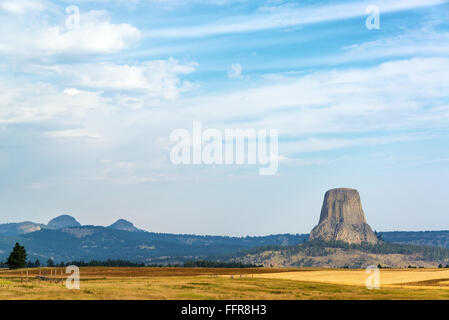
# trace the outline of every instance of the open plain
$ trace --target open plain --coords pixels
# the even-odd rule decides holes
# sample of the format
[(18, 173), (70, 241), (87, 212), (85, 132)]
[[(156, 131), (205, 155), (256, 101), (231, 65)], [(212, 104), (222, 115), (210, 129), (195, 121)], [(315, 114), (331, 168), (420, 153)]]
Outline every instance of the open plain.
[[(28, 279), (25, 270), (0, 270), (0, 299), (158, 299), (180, 299), (184, 300), (223, 299), (237, 300), (242, 299), (401, 299), (449, 299), (449, 269), (380, 269), (380, 289), (366, 289), (365, 282), (368, 275), (365, 270), (294, 268), (260, 268), (238, 269), (186, 268), (157, 268), (81, 267), (80, 272), (80, 290), (68, 290), (65, 285), (65, 275), (62, 268), (40, 268), (28, 269)], [(53, 277), (54, 281), (40, 281), (35, 277), (40, 274), (49, 278)]]

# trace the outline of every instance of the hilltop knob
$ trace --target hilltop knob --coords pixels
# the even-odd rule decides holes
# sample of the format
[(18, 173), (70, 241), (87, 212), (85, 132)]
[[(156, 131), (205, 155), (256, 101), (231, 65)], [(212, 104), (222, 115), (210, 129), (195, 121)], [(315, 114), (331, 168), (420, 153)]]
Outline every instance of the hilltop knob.
[(359, 243), (364, 242), (373, 243), (377, 243), (378, 239), (366, 221), (365, 215), (363, 211), (359, 194), (357, 190), (348, 188), (338, 188), (327, 191), (325, 194), (319, 222), (310, 233), (309, 240), (325, 240), (323, 241), (340, 240), (349, 243)]
[(51, 220), (47, 225), (49, 228), (54, 229), (60, 229), (74, 227), (78, 227), (82, 225), (73, 217), (69, 215), (61, 215)]
[(134, 232), (139, 231), (132, 223), (128, 221), (123, 219), (120, 219), (116, 221), (116, 222), (109, 226), (109, 228), (126, 231)]

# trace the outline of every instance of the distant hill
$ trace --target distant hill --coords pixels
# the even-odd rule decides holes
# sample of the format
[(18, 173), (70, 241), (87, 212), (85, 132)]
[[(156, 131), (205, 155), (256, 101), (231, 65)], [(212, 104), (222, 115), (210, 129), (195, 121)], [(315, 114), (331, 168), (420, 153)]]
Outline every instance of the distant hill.
[(414, 245), (431, 246), (449, 248), (449, 231), (394, 231), (390, 232), (378, 232), (384, 241), (397, 243), (416, 244)]
[(93, 260), (120, 259), (150, 264), (159, 263), (180, 263), (191, 260), (212, 259), (228, 254), (254, 247), (270, 245), (292, 245), (301, 243), (306, 239), (306, 235), (274, 235), (259, 237), (240, 237), (206, 236), (156, 233), (141, 231), (140, 232), (119, 230), (108, 227), (90, 226), (81, 226), (56, 230), (52, 229), (43, 229), (35, 232), (13, 236), (0, 236), (0, 260), (5, 260), (16, 241), (25, 246), (30, 260), (47, 261), (50, 257), (56, 262), (65, 261), (82, 260), (86, 261)]
[(69, 215), (61, 215), (51, 220), (47, 225), (48, 228), (53, 229), (61, 229), (63, 228), (78, 227), (82, 225), (73, 217)]
[[(0, 260), (4, 261), (16, 242), (19, 242), (26, 247), (30, 261), (37, 259), (44, 262), (53, 257), (54, 262), (80, 260), (95, 260), (120, 259), (148, 263), (182, 263), (186, 261), (206, 259), (207, 260), (226, 259), (242, 251), (251, 250), (264, 250), (267, 246), (283, 248), (287, 251), (278, 250), (273, 253), (265, 253), (274, 257), (288, 252), (289, 245), (294, 247), (308, 240), (308, 234), (283, 234), (253, 237), (204, 236), (180, 234), (168, 234), (149, 232), (138, 229), (131, 222), (121, 219), (107, 227), (95, 226), (83, 226), (74, 218), (68, 215), (63, 215), (51, 220), (48, 225), (31, 222), (25, 222), (0, 224)], [(380, 238), (387, 242), (417, 245), (449, 248), (449, 231), (431, 231), (415, 232), (396, 231), (377, 233)], [(341, 260), (354, 261), (356, 255), (339, 248), (332, 248), (333, 253), (325, 258), (331, 261)], [(306, 259), (299, 264), (306, 265), (311, 262)], [(260, 261), (248, 261), (249, 263), (260, 264)], [(281, 259), (277, 262), (274, 260), (266, 263), (280, 263)], [(291, 265), (291, 261), (285, 260), (286, 265)], [(417, 262), (409, 257), (409, 263)], [(364, 256), (375, 254), (364, 252)], [(387, 258), (383, 263), (389, 263)]]
[(116, 221), (116, 222), (109, 226), (109, 228), (126, 231), (134, 232), (141, 231), (135, 227), (132, 223), (128, 221), (123, 219), (120, 219)]
[(37, 231), (47, 227), (45, 225), (32, 222), (21, 222), (19, 223), (14, 223), (0, 224), (0, 235), (11, 236), (19, 235)]
[(37, 223), (29, 221), (24, 222), (12, 223), (0, 224), (0, 236), (13, 236), (25, 234), (45, 229), (60, 229), (68, 227), (72, 227), (81, 226), (81, 224), (73, 217), (69, 215), (61, 215), (51, 220), (48, 224)]
[(352, 244), (341, 241), (311, 241), (300, 245), (292, 246), (271, 246), (256, 248), (252, 248), (234, 255), (228, 256), (228, 260), (248, 264), (252, 264), (277, 267), (298, 267), (365, 268), (370, 265), (380, 265), (384, 267), (389, 267), (402, 268), (410, 266), (419, 267), (436, 267), (440, 264), (445, 265), (449, 263), (449, 249), (434, 247), (403, 244), (388, 243), (368, 244), (370, 243)]

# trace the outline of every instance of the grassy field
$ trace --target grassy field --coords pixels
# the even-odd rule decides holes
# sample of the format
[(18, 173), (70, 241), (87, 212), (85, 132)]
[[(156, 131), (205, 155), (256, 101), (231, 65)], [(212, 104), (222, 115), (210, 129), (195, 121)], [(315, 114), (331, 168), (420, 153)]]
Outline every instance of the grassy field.
[[(449, 269), (380, 269), (380, 287), (399, 288), (409, 287), (412, 288), (418, 287), (426, 289), (432, 288), (437, 289), (444, 289), (449, 290)], [(280, 279), (302, 281), (359, 286), (364, 286), (368, 275), (365, 270), (331, 269), (325, 270), (321, 269), (317, 269), (312, 272), (293, 271), (286, 273), (271, 273), (254, 275), (257, 277), (275, 279)]]
[[(68, 290), (63, 282), (52, 282), (38, 281), (35, 276), (39, 274), (50, 277), (51, 269), (28, 269), (28, 281), (25, 270), (0, 270), (0, 299), (449, 299), (449, 270), (441, 269), (415, 269), (381, 270), (381, 288), (377, 290), (369, 290), (364, 286), (367, 275), (364, 270), (349, 270), (297, 269), (290, 268), (280, 269), (269, 268), (243, 269), (172, 268), (120, 268), (86, 267), (80, 269), (81, 279), (80, 290)], [(52, 268), (55, 279), (60, 279), (62, 269)]]

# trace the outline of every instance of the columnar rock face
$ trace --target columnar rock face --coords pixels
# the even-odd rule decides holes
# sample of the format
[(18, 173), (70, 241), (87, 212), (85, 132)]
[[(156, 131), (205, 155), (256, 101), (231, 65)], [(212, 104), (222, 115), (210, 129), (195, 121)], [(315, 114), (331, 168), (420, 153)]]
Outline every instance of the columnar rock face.
[(373, 243), (377, 243), (378, 239), (366, 221), (364, 213), (362, 209), (360, 197), (358, 191), (354, 189), (344, 188), (338, 188), (327, 191), (325, 195), (320, 217), (319, 224), (312, 229), (308, 240), (326, 240), (324, 241), (339, 240), (351, 243), (359, 243), (364, 242)]

